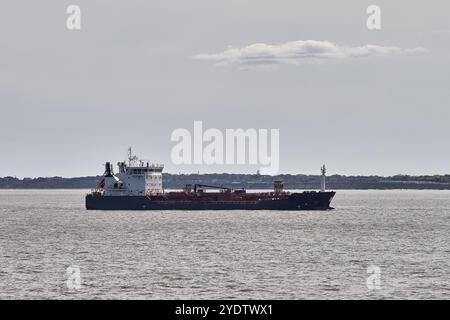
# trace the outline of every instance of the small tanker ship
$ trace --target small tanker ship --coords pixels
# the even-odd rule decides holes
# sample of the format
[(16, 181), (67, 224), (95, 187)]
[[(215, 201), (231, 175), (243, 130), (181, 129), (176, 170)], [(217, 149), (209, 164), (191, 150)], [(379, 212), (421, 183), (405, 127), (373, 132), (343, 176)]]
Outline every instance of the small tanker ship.
[(203, 185), (203, 184), (186, 185), (182, 191), (165, 192), (162, 183), (162, 177), (163, 165), (145, 163), (132, 154), (129, 148), (128, 162), (118, 162), (118, 173), (114, 175), (112, 166), (108, 161), (105, 165), (105, 172), (97, 187), (86, 196), (86, 209), (91, 210), (224, 210), (326, 210), (333, 209), (330, 204), (335, 194), (335, 191), (325, 191), (325, 166), (321, 167), (322, 178), (320, 191), (306, 191), (298, 193), (287, 192), (283, 190), (283, 182), (279, 180), (274, 182), (274, 190), (270, 192), (248, 192), (244, 189), (236, 189), (220, 186)]

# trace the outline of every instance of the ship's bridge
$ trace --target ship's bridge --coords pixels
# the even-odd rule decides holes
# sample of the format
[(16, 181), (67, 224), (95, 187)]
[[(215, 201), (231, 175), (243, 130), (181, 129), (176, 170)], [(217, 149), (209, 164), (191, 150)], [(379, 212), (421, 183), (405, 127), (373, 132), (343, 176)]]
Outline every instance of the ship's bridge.
[(162, 183), (162, 172), (165, 165), (159, 164), (151, 164), (148, 162), (138, 159), (138, 157), (132, 155), (130, 147), (128, 154), (128, 162), (119, 162), (117, 163), (119, 170), (117, 177), (122, 181), (127, 194), (137, 195), (154, 194), (158, 194), (163, 192)]
[[(163, 165), (155, 164), (147, 164), (146, 166), (142, 166), (134, 167), (136, 166), (131, 167), (125, 166), (124, 170), (126, 174), (133, 175), (142, 175), (149, 172), (162, 172), (162, 171), (164, 167)], [(120, 164), (119, 167), (120, 169)]]

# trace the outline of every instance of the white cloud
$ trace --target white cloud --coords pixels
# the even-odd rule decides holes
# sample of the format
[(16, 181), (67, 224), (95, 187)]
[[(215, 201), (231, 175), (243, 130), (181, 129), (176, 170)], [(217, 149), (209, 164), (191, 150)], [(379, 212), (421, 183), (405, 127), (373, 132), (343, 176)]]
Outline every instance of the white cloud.
[(255, 65), (292, 64), (298, 64), (303, 62), (320, 61), (334, 59), (345, 59), (367, 57), (377, 57), (390, 56), (411, 53), (425, 52), (427, 50), (423, 48), (404, 49), (392, 46), (367, 45), (355, 47), (338, 45), (328, 41), (305, 40), (307, 41), (294, 41), (276, 45), (270, 45), (262, 43), (257, 43), (241, 48), (229, 47), (222, 52), (209, 54), (198, 54), (192, 58), (203, 60), (212, 61), (219, 65)]

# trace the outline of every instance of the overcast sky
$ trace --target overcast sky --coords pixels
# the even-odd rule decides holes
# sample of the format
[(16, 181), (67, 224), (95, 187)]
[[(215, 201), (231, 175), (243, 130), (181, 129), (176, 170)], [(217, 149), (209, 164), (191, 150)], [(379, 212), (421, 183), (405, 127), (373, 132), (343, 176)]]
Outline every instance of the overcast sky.
[[(165, 172), (255, 172), (257, 167), (237, 166), (177, 166), (171, 163), (170, 152), (174, 144), (169, 138), (173, 130), (179, 128), (193, 129), (193, 120), (202, 120), (205, 128), (280, 128), (280, 173), (318, 173), (321, 163), (327, 163), (330, 174), (450, 174), (450, 69), (450, 1), (426, 1), (348, 0), (344, 1), (258, 0), (170, 0), (128, 1), (104, 0), (41, 1), (4, 0), (0, 13), (0, 95), (1, 115), (0, 137), (1, 157), (0, 176), (79, 176), (101, 174), (104, 161), (116, 162), (125, 158), (127, 146), (132, 146), (141, 157), (166, 165)], [(381, 7), (382, 30), (370, 32), (366, 26), (366, 8), (373, 3)], [(71, 3), (81, 6), (81, 31), (71, 31), (66, 28), (66, 9)]]

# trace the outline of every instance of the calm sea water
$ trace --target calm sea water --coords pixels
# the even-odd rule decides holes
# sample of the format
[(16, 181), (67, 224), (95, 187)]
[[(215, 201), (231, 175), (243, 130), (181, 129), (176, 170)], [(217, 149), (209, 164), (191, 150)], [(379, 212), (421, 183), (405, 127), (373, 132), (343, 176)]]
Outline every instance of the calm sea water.
[[(326, 212), (272, 212), (268, 211), (200, 212), (132, 212), (86, 211), (84, 207), (84, 190), (0, 190), (0, 299), (179, 299), (225, 298), (230, 299), (411, 299), (450, 298), (450, 191), (339, 191), (333, 203), (337, 210)], [(71, 274), (77, 267), (80, 271), (80, 288)]]

